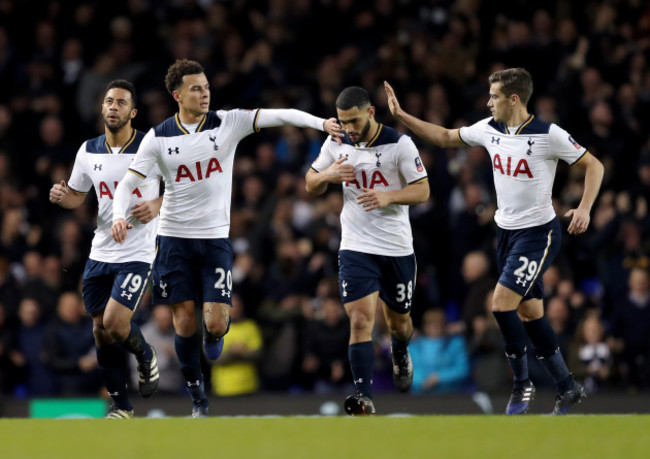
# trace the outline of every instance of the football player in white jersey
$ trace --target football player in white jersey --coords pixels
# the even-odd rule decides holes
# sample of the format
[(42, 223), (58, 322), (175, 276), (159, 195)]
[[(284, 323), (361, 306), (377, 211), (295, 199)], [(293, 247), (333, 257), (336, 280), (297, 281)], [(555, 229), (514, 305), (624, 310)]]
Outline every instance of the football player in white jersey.
[(416, 268), (408, 206), (426, 201), (429, 196), (428, 178), (417, 149), (411, 138), (377, 122), (367, 91), (359, 87), (348, 87), (339, 94), (335, 103), (339, 122), (347, 134), (340, 145), (331, 138), (326, 139), (319, 155), (306, 175), (306, 189), (312, 194), (323, 194), (330, 183), (342, 185), (344, 201), (341, 217), (342, 235), (339, 253), (339, 286), (341, 298), (351, 322), (351, 332), (348, 353), (357, 394), (347, 397), (344, 406), (349, 415), (370, 415), (376, 413), (372, 395), (372, 374), (374, 362), (374, 349), (372, 334), (377, 306), (381, 304), (391, 335), (394, 383), (401, 392), (409, 391), (413, 377), (413, 369), (408, 347), (413, 330), (410, 313), (415, 285)]
[(157, 217), (161, 204), (159, 173), (155, 173), (129, 196), (127, 205), (131, 212), (133, 230), (128, 244), (119, 244), (113, 241), (111, 234), (113, 200), (118, 181), (124, 176), (145, 134), (131, 127), (131, 120), (137, 115), (135, 87), (127, 80), (114, 80), (108, 84), (103, 101), (101, 111), (105, 126), (105, 134), (82, 143), (78, 151), (69, 181), (54, 185), (50, 191), (50, 201), (70, 210), (81, 205), (90, 189), (94, 187), (98, 200), (97, 227), (82, 282), (83, 298), (86, 309), (93, 319), (93, 331), (97, 347), (97, 358), (102, 377), (112, 402), (107, 418), (133, 418), (133, 409), (127, 393), (128, 367), (124, 350), (134, 354), (138, 362), (139, 388), (143, 397), (149, 397), (158, 389), (159, 377), (154, 349), (145, 340), (139, 328), (131, 319), (149, 283), (152, 263), (155, 255), (155, 241), (157, 226)]
[[(287, 124), (324, 130), (335, 136), (342, 136), (335, 118), (325, 120), (301, 111), (289, 109), (228, 110), (210, 111), (210, 90), (208, 80), (201, 65), (195, 61), (177, 60), (168, 70), (165, 80), (166, 88), (178, 104), (179, 112), (147, 133), (134, 160), (116, 192), (112, 232), (116, 242), (125, 242), (129, 225), (126, 220), (129, 196), (158, 164), (166, 184), (158, 235), (158, 249), (153, 272), (153, 294), (155, 303), (172, 304), (176, 334), (175, 347), (193, 404), (192, 417), (208, 416), (209, 403), (205, 393), (200, 364), (202, 334), (206, 357), (217, 360), (223, 348), (223, 337), (228, 331), (232, 289), (232, 248), (229, 240), (230, 210), (234, 156), (239, 141), (262, 128)], [(198, 330), (195, 318), (195, 304), (203, 304), (203, 330)]]
[(564, 216), (571, 219), (568, 228), (569, 234), (577, 235), (586, 232), (590, 221), (590, 211), (599, 191), (604, 171), (603, 165), (564, 130), (556, 125), (543, 122), (527, 111), (527, 104), (533, 92), (532, 76), (523, 68), (512, 68), (493, 73), (489, 78), (490, 85), (488, 106), (493, 116), (466, 127), (451, 130), (417, 119), (402, 110), (391, 86), (385, 83), (390, 109), (394, 116), (419, 136), (441, 147), (484, 146), (491, 156), (498, 206), (495, 218), (498, 233), (497, 260), (499, 279), (494, 292), (492, 310), (503, 334), (507, 359), (514, 376), (514, 384), (506, 411), (508, 415), (524, 414), (527, 410), (536, 390), (529, 378), (526, 356), (526, 334), (530, 338), (538, 358), (554, 379), (558, 391), (553, 414), (566, 414), (571, 406), (585, 398), (584, 387), (573, 379), (559, 351), (557, 337), (544, 315), (542, 275), (560, 250), (561, 229), (551, 203), (551, 193), (558, 159), (585, 168), (583, 196), (577, 208), (569, 210)]

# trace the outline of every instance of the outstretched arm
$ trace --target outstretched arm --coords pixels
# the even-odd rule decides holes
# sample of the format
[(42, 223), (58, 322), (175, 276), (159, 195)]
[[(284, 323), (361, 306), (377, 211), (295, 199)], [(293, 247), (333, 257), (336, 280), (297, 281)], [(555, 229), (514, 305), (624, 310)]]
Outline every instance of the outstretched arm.
[(275, 127), (285, 125), (291, 125), (299, 127), (308, 127), (327, 132), (330, 135), (339, 143), (341, 143), (341, 139), (344, 135), (340, 126), (335, 118), (330, 118), (326, 120), (312, 115), (306, 112), (295, 109), (260, 109), (256, 125), (257, 128)]
[(439, 147), (461, 147), (466, 145), (460, 138), (458, 129), (450, 130), (434, 124), (423, 121), (405, 112), (401, 107), (393, 89), (389, 83), (385, 81), (384, 85), (388, 100), (389, 109), (395, 118), (406, 126), (419, 137), (430, 142)]
[(571, 209), (565, 213), (565, 217), (571, 217), (572, 219), (569, 225), (568, 230), (569, 234), (583, 234), (587, 229), (590, 222), (590, 211), (597, 196), (603, 179), (604, 171), (604, 167), (600, 161), (588, 152), (576, 163), (576, 164), (586, 169), (583, 196), (579, 205), (576, 209)]

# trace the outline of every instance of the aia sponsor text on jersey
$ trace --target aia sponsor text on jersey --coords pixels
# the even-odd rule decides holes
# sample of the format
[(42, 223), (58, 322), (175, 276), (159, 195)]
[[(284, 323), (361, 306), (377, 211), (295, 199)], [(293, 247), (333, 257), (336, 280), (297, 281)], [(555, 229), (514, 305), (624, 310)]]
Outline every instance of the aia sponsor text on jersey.
[(186, 178), (193, 182), (199, 180), (207, 179), (212, 174), (216, 172), (223, 173), (223, 171), (219, 162), (216, 158), (210, 158), (204, 173), (204, 168), (199, 160), (193, 164), (187, 165), (183, 164), (179, 165), (175, 181), (178, 182), (182, 179)]
[(389, 185), (386, 179), (380, 171), (378, 170), (373, 171), (370, 177), (370, 181), (368, 181), (368, 174), (365, 170), (361, 170), (360, 173), (361, 184), (358, 179), (350, 181), (344, 183), (347, 186), (355, 185), (357, 189), (366, 188), (373, 189), (377, 185), (382, 185), (388, 187)]
[(514, 177), (515, 178), (521, 175), (525, 175), (532, 179), (533, 175), (525, 158), (517, 159), (507, 155), (504, 161), (499, 154), (495, 154), (493, 158), (493, 170), (495, 174), (498, 170), (501, 174)]
[[(99, 198), (106, 197), (113, 201), (114, 192), (118, 185), (118, 181), (114, 181), (113, 184), (112, 190), (106, 182), (100, 181), (98, 186), (99, 190)], [(136, 195), (137, 197), (142, 198), (142, 196), (138, 188), (137, 188), (131, 193)]]

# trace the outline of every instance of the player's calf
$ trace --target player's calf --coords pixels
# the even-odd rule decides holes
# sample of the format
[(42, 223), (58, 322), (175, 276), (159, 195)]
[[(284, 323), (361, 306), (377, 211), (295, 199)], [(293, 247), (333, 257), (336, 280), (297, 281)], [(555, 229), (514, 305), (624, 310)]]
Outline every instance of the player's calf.
[(393, 374), (393, 379), (395, 386), (398, 390), (400, 392), (404, 393), (409, 391), (412, 385), (413, 377), (413, 365), (409, 351), (407, 350), (399, 355), (392, 354)]
[(223, 351), (225, 333), (226, 335), (230, 329), (231, 320), (229, 316), (226, 332), (221, 336), (217, 336), (209, 332), (204, 321), (203, 324), (204, 338), (203, 343), (206, 356), (211, 360), (217, 360), (220, 356)]

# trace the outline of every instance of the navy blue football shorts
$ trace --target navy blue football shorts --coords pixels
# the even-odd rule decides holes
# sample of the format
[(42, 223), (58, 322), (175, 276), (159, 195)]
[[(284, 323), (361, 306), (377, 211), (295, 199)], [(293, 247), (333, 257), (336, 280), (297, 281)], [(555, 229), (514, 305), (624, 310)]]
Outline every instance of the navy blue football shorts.
[(410, 312), (415, 287), (417, 266), (415, 255), (396, 257), (370, 254), (342, 249), (339, 253), (339, 287), (341, 299), (344, 304), (352, 302), (378, 291), (381, 299), (395, 312), (404, 314)]
[(499, 276), (498, 283), (522, 295), (524, 300), (543, 298), (543, 274), (552, 263), (558, 254), (561, 246), (561, 229), (557, 218), (553, 218), (549, 223), (535, 227), (513, 230), (497, 229), (497, 265)]
[(191, 300), (199, 304), (206, 302), (216, 302), (231, 305), (233, 251), (229, 238), (202, 239), (191, 239), (163, 236), (157, 236), (157, 252), (153, 270), (153, 301), (157, 304), (168, 304)]
[(86, 311), (91, 314), (103, 310), (106, 306), (110, 297), (133, 311), (137, 309), (150, 281), (152, 265), (144, 262), (107, 263), (89, 259), (86, 263), (82, 279), (82, 294)]

